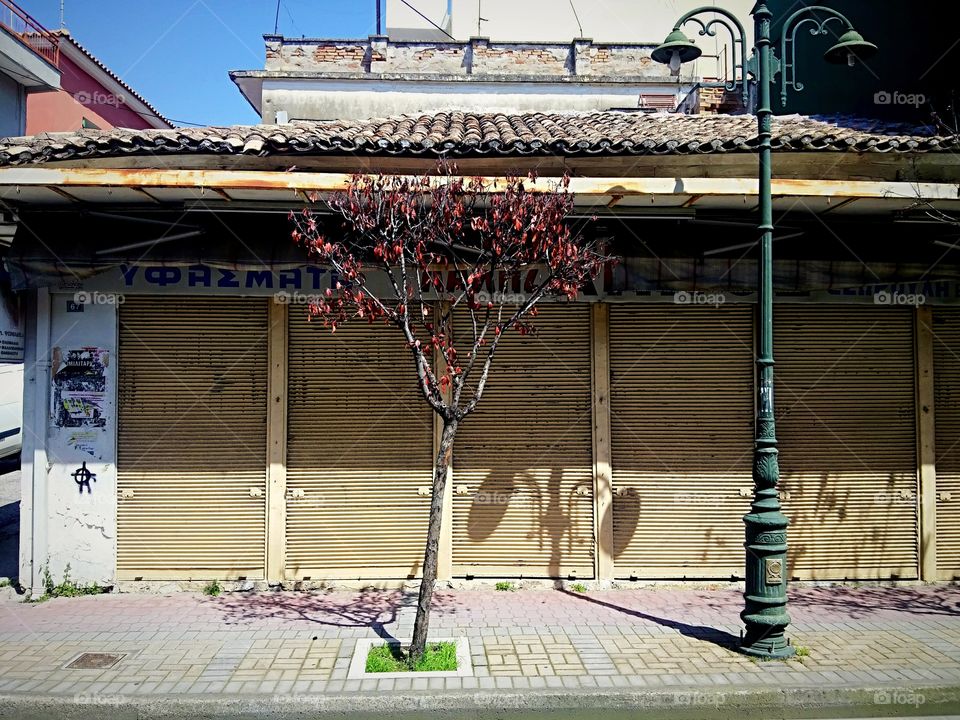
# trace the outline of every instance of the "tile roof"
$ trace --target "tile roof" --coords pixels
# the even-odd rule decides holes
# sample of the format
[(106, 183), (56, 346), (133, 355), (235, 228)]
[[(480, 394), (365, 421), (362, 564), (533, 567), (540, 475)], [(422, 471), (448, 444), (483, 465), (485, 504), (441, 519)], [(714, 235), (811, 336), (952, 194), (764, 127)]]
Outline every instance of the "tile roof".
[[(68, 160), (145, 155), (205, 154), (210, 155), (338, 155), (351, 154), (437, 157), (570, 155), (593, 156), (731, 153), (755, 151), (757, 143), (756, 118), (749, 115), (705, 115), (649, 114), (627, 112), (486, 114), (452, 111), (365, 120), (297, 121), (282, 125), (181, 128), (166, 130), (92, 130), (0, 139), (0, 165), (23, 165)], [(778, 151), (928, 152), (955, 150), (960, 146), (960, 136), (943, 135), (871, 121), (793, 116), (777, 116), (773, 122), (773, 148)]]

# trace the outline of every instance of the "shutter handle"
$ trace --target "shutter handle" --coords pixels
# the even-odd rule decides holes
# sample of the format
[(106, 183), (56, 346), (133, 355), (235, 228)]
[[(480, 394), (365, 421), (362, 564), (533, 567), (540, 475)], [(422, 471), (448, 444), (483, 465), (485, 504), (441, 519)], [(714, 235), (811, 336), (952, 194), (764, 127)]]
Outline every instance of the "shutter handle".
[(298, 489), (290, 489), (291, 497), (294, 498), (301, 498), (305, 497), (305, 491), (302, 489), (296, 488)]
[(753, 488), (739, 488), (739, 496), (744, 498), (753, 497)]
[(465, 495), (469, 494), (469, 487), (465, 485), (459, 485), (455, 487), (454, 491), (456, 495)]
[(938, 499), (944, 502), (948, 502), (952, 500), (952, 492), (938, 492)]
[(430, 486), (419, 486), (417, 492), (418, 496), (424, 497), (432, 494)]
[(249, 496), (255, 498), (263, 496), (263, 490), (258, 487), (251, 487), (249, 490)]
[(126, 488), (121, 490), (121, 498), (133, 498), (135, 494), (133, 489)]
[(579, 496), (586, 496), (590, 494), (589, 490), (585, 487), (579, 487), (575, 489), (575, 494)]
[(635, 488), (630, 487), (622, 486), (614, 488), (614, 494), (617, 496), (631, 496), (636, 494)]

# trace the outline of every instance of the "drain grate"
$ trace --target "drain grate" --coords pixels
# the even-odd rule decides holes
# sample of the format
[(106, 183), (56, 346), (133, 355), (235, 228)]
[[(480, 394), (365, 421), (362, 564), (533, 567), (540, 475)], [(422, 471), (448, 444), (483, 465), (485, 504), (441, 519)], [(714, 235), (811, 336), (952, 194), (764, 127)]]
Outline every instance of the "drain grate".
[(107, 669), (113, 667), (125, 657), (126, 653), (108, 653), (86, 652), (81, 654), (64, 667), (68, 669)]

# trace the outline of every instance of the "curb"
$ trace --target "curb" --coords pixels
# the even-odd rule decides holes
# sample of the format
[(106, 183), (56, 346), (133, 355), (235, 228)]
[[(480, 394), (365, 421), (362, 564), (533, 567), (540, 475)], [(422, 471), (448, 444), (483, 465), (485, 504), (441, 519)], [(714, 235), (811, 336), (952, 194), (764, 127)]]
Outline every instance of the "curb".
[(306, 694), (283, 694), (238, 696), (180, 695), (146, 696), (98, 695), (86, 692), (73, 695), (0, 695), (0, 718), (79, 720), (89, 718), (109, 720), (139, 720), (189, 717), (193, 720), (219, 720), (223, 718), (303, 719), (316, 716), (364, 718), (407, 717), (487, 719), (533, 718), (562, 711), (565, 720), (585, 720), (597, 717), (598, 711), (611, 720), (668, 718), (672, 720), (736, 718), (740, 720), (780, 718), (829, 718), (859, 716), (960, 715), (960, 686), (879, 686), (871, 687), (795, 687), (777, 688), (711, 687), (703, 690), (627, 689), (514, 692), (400, 693), (314, 695)]

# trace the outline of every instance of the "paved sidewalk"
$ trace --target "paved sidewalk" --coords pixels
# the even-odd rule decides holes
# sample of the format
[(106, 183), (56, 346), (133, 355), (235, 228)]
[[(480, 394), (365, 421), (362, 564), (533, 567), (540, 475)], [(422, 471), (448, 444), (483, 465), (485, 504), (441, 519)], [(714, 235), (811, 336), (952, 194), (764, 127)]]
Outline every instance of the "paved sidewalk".
[[(576, 593), (558, 590), (482, 591), (437, 591), (430, 633), (436, 637), (468, 635), (474, 668), (473, 677), (363, 680), (347, 679), (347, 668), (357, 637), (410, 637), (415, 596), (398, 591), (232, 593), (216, 599), (188, 593), (165, 595), (116, 594), (24, 604), (8, 596), (0, 607), (0, 717), (26, 698), (119, 709), (179, 695), (181, 703), (249, 700), (248, 708), (323, 709), (430, 707), (431, 698), (441, 707), (559, 707), (598, 704), (623, 708), (639, 703), (688, 710), (726, 709), (764, 697), (767, 704), (804, 705), (876, 704), (878, 710), (941, 712), (960, 687), (960, 586), (897, 588), (794, 588), (791, 594), (792, 640), (810, 654), (787, 662), (757, 662), (730, 650), (739, 636), (741, 597), (737, 591), (647, 588)], [(114, 668), (99, 670), (64, 669), (80, 652), (115, 652), (127, 654)]]

